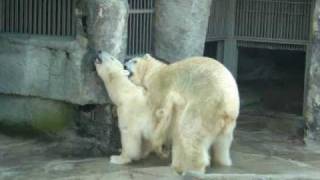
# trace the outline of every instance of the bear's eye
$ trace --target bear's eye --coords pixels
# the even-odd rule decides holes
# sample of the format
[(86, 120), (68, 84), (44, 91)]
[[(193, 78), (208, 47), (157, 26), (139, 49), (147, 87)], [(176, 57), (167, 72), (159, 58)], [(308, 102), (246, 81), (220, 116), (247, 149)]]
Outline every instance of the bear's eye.
[(134, 60), (133, 63), (136, 64), (137, 62), (138, 61)]

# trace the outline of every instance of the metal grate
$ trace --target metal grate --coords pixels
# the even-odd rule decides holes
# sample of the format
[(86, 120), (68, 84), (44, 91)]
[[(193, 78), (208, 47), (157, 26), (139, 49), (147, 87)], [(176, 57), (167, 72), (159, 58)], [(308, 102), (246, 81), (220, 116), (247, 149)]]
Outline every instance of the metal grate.
[(269, 49), (286, 50), (303, 51), (307, 50), (305, 45), (293, 44), (289, 44), (275, 43), (261, 42), (243, 41), (238, 41), (237, 45), (240, 47), (253, 48)]
[(15, 33), (24, 34), (41, 35), (64, 36), (74, 36), (76, 31), (75, 29), (74, 8), (74, 0), (0, 0), (0, 33)]
[(237, 0), (236, 7), (236, 16), (235, 35), (239, 37), (252, 37), (262, 39), (276, 39), (282, 42), (288, 42), (288, 40), (295, 40), (299, 41), (303, 40), (307, 41), (310, 37), (309, 38), (311, 23), (311, 16), (313, 4), (313, 0)]
[(314, 6), (314, 0), (236, 0), (235, 22), (227, 22), (227, 13), (230, 13), (230, 6), (232, 1), (228, 0), (213, 0), (212, 3), (207, 34), (207, 41), (214, 41), (223, 40), (227, 38), (225, 33), (227, 29), (226, 30), (227, 23), (234, 23), (235, 30), (234, 31), (234, 38), (237, 40), (259, 42), (266, 42), (268, 47), (273, 43), (307, 45), (310, 41), (310, 36), (312, 21), (312, 13)]
[(128, 0), (130, 11), (129, 9), (128, 29), (128, 33), (127, 46), (128, 44), (127, 52), (127, 56), (132, 56), (141, 54), (150, 53), (152, 49), (152, 38), (153, 28), (154, 6), (154, 0)]
[(225, 38), (226, 25), (225, 16), (226, 18), (226, 13), (229, 13), (226, 11), (228, 4), (228, 0), (212, 0), (211, 8), (207, 33), (207, 41), (221, 40), (221, 39)]

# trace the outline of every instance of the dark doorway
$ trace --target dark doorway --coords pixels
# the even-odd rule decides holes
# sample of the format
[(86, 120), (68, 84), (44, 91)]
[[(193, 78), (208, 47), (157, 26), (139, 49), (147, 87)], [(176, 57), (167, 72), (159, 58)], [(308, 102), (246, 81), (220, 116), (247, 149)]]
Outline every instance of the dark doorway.
[(302, 115), (303, 105), (305, 66), (305, 52), (301, 51), (281, 50), (273, 50), (253, 48), (239, 48), (238, 75), (238, 80), (241, 98), (242, 100), (242, 106), (260, 105), (264, 108), (279, 112), (284, 112), (293, 114)]
[(205, 43), (204, 56), (209, 57), (216, 59), (217, 59), (217, 42), (207, 42)]

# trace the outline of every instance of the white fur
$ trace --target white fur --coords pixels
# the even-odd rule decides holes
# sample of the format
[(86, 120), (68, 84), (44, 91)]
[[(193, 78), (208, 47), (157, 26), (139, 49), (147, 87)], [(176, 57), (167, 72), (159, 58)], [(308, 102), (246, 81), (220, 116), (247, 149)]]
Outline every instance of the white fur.
[(98, 74), (103, 81), (110, 97), (113, 102), (117, 107), (118, 123), (121, 134), (121, 139), (122, 151), (120, 156), (111, 156), (110, 162), (116, 164), (125, 164), (129, 163), (133, 160), (138, 160), (149, 154), (151, 146), (149, 146), (147, 140), (151, 134), (152, 126), (151, 122), (152, 118), (152, 114), (151, 110), (148, 106), (146, 97), (142, 88), (132, 83), (127, 77), (129, 73), (128, 71), (124, 70), (123, 66), (120, 61), (117, 60), (105, 52), (102, 52), (101, 57), (103, 63), (95, 63), (96, 69)]
[[(188, 171), (204, 173), (206, 168), (210, 163), (210, 156), (208, 152), (211, 147), (213, 148), (212, 160), (221, 165), (229, 166), (233, 164), (230, 157), (230, 148), (233, 138), (233, 132), (236, 125), (236, 121), (239, 111), (239, 98), (238, 89), (235, 81), (230, 72), (220, 63), (213, 59), (202, 57), (195, 57), (186, 59), (170, 65), (166, 65), (155, 59), (149, 55), (138, 58), (134, 58), (135, 63), (128, 61), (129, 70), (133, 73), (131, 80), (136, 84), (144, 87), (147, 91), (146, 93), (152, 109), (156, 112), (156, 118), (159, 123), (151, 137), (151, 141), (154, 145), (159, 147), (163, 144), (172, 143), (172, 162), (171, 166), (179, 173), (184, 173)], [(157, 113), (159, 109), (164, 112)]]

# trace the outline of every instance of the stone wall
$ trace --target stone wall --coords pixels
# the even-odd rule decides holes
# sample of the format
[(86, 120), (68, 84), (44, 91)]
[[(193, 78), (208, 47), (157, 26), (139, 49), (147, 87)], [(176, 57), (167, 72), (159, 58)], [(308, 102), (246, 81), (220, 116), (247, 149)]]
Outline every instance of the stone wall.
[(310, 55), (310, 62), (308, 62), (308, 66), (306, 75), (307, 77), (307, 83), (305, 88), (306, 90), (306, 98), (305, 117), (307, 122), (308, 130), (307, 136), (307, 140), (311, 143), (315, 141), (320, 143), (320, 80), (320, 23), (320, 1), (316, 0), (316, 6), (314, 14), (313, 33), (313, 43), (308, 52)]
[[(10, 34), (0, 34), (0, 128), (7, 129), (11, 128), (20, 131), (27, 129), (31, 131), (44, 132), (48, 134), (56, 133), (63, 140), (58, 144), (56, 149), (70, 149), (64, 153), (83, 155), (100, 155), (116, 151), (119, 137), (116, 118), (112, 116), (112, 106), (102, 82), (96, 73), (93, 62), (96, 50), (102, 50), (107, 51), (119, 59), (123, 59), (125, 55), (127, 30), (128, 5), (126, 0), (76, 0), (75, 16), (77, 33), (75, 37), (51, 37)], [(81, 107), (87, 107), (88, 104), (95, 104), (88, 110), (83, 111)], [(88, 112), (94, 116), (87, 117)]]
[(77, 36), (74, 38), (44, 37), (23, 35), (19, 36), (15, 35), (0, 35), (0, 93), (27, 96), (32, 96), (63, 101), (75, 104), (102, 104), (106, 103), (107, 97), (104, 88), (101, 83), (94, 70), (93, 63), (93, 55), (96, 49), (106, 50), (116, 57), (121, 59), (124, 58), (126, 45), (125, 42), (127, 31), (126, 27), (128, 7), (125, 0), (120, 1), (116, 0), (108, 0), (87, 1), (77, 1), (77, 19)]
[(199, 56), (203, 55), (206, 35), (208, 23), (210, 12), (211, 0), (164, 0), (157, 0), (155, 6), (155, 21), (154, 44), (154, 55), (159, 58), (167, 60), (171, 62), (192, 56)]

